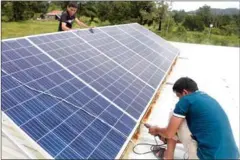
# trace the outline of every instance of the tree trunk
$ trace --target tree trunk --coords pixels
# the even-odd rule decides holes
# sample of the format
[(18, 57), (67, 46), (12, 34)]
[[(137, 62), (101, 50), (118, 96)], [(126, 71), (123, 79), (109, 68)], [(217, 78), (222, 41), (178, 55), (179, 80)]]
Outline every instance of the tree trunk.
[(93, 22), (94, 18), (94, 16), (91, 16), (90, 23)]
[(158, 30), (161, 31), (162, 19), (161, 17), (159, 20), (159, 25)]
[(141, 15), (140, 17), (140, 22), (141, 26), (143, 22), (143, 19)]

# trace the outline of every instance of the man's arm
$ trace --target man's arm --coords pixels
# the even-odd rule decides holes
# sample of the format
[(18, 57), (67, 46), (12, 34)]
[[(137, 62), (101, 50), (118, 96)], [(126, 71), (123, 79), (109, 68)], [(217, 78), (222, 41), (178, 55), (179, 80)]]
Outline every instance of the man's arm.
[(67, 27), (65, 22), (62, 22), (61, 26), (63, 31), (67, 31), (71, 29)]
[(165, 128), (153, 127), (149, 128), (149, 133), (153, 135), (159, 134), (161, 136), (165, 138), (171, 139), (172, 138), (175, 136), (178, 129), (184, 119), (184, 118), (177, 117), (173, 116), (171, 116), (171, 118), (167, 128)]
[(85, 27), (89, 27), (89, 26), (82, 22), (77, 18), (75, 18), (75, 19), (77, 23), (81, 28), (81, 26)]

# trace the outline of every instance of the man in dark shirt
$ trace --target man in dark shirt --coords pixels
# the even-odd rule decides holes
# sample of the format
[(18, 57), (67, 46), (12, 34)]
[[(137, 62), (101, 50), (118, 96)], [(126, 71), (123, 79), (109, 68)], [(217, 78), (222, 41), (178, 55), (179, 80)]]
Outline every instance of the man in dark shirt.
[(58, 31), (66, 31), (71, 29), (72, 27), (73, 21), (75, 20), (79, 26), (88, 27), (90, 26), (88, 26), (82, 22), (76, 17), (75, 16), (75, 15), (77, 11), (77, 4), (72, 2), (70, 2), (67, 7), (67, 10), (63, 12), (60, 19)]

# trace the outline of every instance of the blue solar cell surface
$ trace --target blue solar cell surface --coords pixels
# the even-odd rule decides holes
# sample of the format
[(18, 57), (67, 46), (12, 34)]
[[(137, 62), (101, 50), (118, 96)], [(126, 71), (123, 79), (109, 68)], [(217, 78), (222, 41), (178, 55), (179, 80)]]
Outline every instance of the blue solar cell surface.
[[(106, 28), (102, 28), (101, 31), (103, 32), (98, 32), (94, 34), (89, 34), (85, 36), (82, 33), (85, 31), (77, 32), (78, 35), (87, 41), (95, 47), (111, 58), (119, 64), (131, 72), (142, 80), (147, 83), (155, 89), (159, 84), (160, 80), (162, 79), (165, 74), (165, 70), (160, 67), (164, 62), (164, 57), (155, 53), (149, 48), (130, 36), (129, 34), (125, 33), (116, 27), (110, 27)], [(98, 39), (97, 37), (103, 37)]]
[[(22, 46), (18, 43), (25, 39), (18, 39), (20, 40), (1, 42), (5, 47), (2, 51), (2, 56), (4, 60), (2, 64), (2, 110), (33, 139), (49, 153), (56, 158), (66, 158), (70, 151), (73, 152), (69, 158), (73, 156), (80, 158), (94, 157), (100, 152), (104, 157), (113, 158), (117, 155), (123, 144), (135, 125), (135, 121), (107, 101), (69, 73), (36, 48), (26, 41), (27, 45)], [(18, 52), (23, 46), (26, 51), (35, 49), (33, 53), (29, 51), (25, 56)], [(52, 94), (63, 99), (61, 101), (44, 93)], [(41, 91), (44, 91), (45, 93), (38, 92), (28, 88), (28, 86)], [(79, 148), (84, 141), (84, 151)], [(109, 146), (102, 148), (107, 142)], [(105, 152), (106, 147), (110, 153)], [(24, 84), (18, 81), (21, 80)]]
[[(128, 113), (137, 119), (139, 118), (154, 93), (155, 89), (143, 81), (141, 81), (138, 77), (124, 69), (123, 67), (113, 61), (100, 51), (92, 47), (91, 44), (86, 43), (77, 36), (70, 32), (69, 37), (70, 38), (62, 40), (60, 37), (58, 40), (46, 43), (47, 42), (39, 42), (40, 39), (45, 36), (30, 38), (33, 42), (38, 42), (37, 45), (60, 63), (70, 70), (76, 75), (83, 80), (89, 84)], [(71, 42), (71, 46), (63, 45), (56, 48), (52, 50), (46, 50), (42, 45), (49, 46), (57, 45), (60, 40), (62, 43)], [(95, 30), (93, 34), (88, 31), (84, 31), (77, 34), (82, 34), (83, 38), (85, 34), (89, 38), (95, 38), (91, 36), (98, 36), (97, 33), (102, 31)], [(157, 86), (158, 83), (159, 85), (159, 81), (155, 81)], [(100, 35), (103, 37), (108, 35)], [(121, 57), (121, 54), (117, 55)], [(114, 39), (111, 41), (115, 41)], [(160, 78), (163, 76), (159, 76)]]
[(53, 157), (59, 159), (100, 158), (111, 159), (115, 158), (133, 129), (154, 94), (160, 83), (170, 66), (178, 51), (162, 39), (137, 24), (131, 24), (104, 28), (94, 29), (94, 33), (84, 30), (57, 33), (10, 40), (2, 41), (2, 110), (23, 130)]
[[(175, 47), (159, 36), (145, 28), (140, 25), (136, 23), (133, 24), (121, 26), (119, 27), (122, 29), (126, 28), (125, 32), (126, 31), (130, 33), (137, 31), (137, 33), (141, 33), (140, 37), (134, 34), (132, 35), (137, 38), (157, 52), (159, 51), (163, 51), (161, 50), (164, 49), (164, 52), (161, 52), (165, 57), (171, 61), (174, 59), (179, 52), (179, 50)], [(163, 49), (160, 49), (161, 47)], [(159, 47), (160, 44), (160, 48)]]

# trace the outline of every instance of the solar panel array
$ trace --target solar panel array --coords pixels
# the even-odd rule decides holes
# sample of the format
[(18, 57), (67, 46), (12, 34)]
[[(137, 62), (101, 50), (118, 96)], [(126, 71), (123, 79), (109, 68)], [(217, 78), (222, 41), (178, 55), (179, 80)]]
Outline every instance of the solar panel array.
[(115, 158), (129, 137), (134, 132), (133, 130), (143, 115), (160, 84), (175, 58), (178, 54), (178, 50), (166, 42), (158, 36), (137, 24), (128, 24), (123, 25), (95, 28), (93, 34), (87, 30), (76, 30), (65, 32), (41, 35), (2, 41), (2, 111), (8, 115), (11, 119), (35, 141), (54, 158), (68, 159), (85, 158), (97, 159), (102, 158), (111, 159)]

